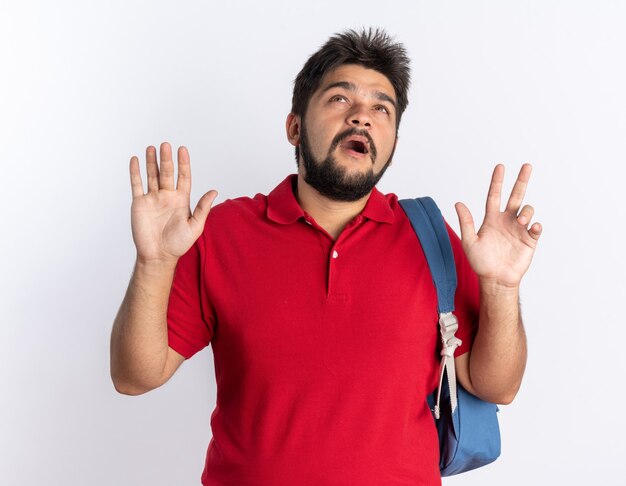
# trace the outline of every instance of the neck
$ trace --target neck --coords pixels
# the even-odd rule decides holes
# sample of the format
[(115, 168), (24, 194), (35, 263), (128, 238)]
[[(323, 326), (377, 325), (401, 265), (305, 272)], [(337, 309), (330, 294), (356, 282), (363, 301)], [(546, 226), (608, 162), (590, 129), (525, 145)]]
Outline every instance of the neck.
[(356, 201), (338, 201), (330, 199), (321, 194), (309, 184), (305, 182), (301, 174), (298, 174), (296, 198), (303, 210), (315, 219), (315, 221), (331, 235), (336, 240), (347, 224), (355, 218), (364, 208), (371, 193)]

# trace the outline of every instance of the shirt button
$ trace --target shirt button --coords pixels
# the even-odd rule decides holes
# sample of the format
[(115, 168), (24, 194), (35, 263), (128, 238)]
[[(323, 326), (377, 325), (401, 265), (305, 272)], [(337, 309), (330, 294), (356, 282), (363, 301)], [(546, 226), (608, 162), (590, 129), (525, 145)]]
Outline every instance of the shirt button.
[(332, 256), (335, 260), (338, 256), (338, 252), (335, 250), (334, 249)]

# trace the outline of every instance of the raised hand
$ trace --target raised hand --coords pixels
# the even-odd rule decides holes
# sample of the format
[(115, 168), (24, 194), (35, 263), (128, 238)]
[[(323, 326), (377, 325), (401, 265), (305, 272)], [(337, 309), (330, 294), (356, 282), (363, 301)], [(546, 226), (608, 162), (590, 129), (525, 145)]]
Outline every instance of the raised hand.
[(532, 169), (531, 164), (523, 164), (504, 211), (500, 211), (502, 186), (504, 175), (504, 166), (500, 164), (494, 168), (486, 204), (486, 215), (480, 228), (476, 234), (472, 216), (468, 208), (460, 202), (455, 205), (460, 225), (463, 248), (470, 264), (482, 282), (509, 288), (517, 288), (530, 264), (542, 230), (540, 223), (529, 224), (535, 211), (531, 205), (525, 205), (520, 210)]
[(146, 149), (147, 193), (144, 193), (138, 158), (134, 155), (130, 161), (130, 174), (132, 193), (131, 219), (133, 239), (137, 250), (137, 260), (144, 262), (168, 262), (175, 261), (189, 249), (201, 234), (212, 204), (217, 194), (213, 189), (202, 196), (192, 214), (190, 208), (191, 175), (189, 154), (185, 147), (178, 147), (178, 180), (175, 188), (174, 181), (174, 165), (170, 143), (161, 143), (160, 148), (160, 168), (157, 162), (156, 147), (150, 146)]

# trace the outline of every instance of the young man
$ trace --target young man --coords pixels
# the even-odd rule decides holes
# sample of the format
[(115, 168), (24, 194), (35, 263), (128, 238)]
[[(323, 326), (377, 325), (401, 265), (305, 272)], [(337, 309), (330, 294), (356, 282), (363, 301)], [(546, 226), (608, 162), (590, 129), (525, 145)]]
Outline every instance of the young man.
[[(268, 195), (230, 200), (210, 209), (217, 192), (206, 192), (191, 215), (189, 207), (190, 170), (188, 150), (178, 149), (179, 177), (175, 188), (171, 147), (163, 142), (158, 167), (155, 147), (147, 148), (148, 193), (144, 194), (137, 157), (131, 157), (132, 227), (137, 253), (135, 271), (113, 327), (111, 342), (111, 374), (118, 392), (138, 395), (166, 383), (182, 362), (212, 343), (217, 383), (217, 404), (211, 420), (213, 434), (202, 479), (203, 485), (323, 485), (440, 484), (437, 436), (426, 398), (437, 384), (438, 342), (436, 295), (422, 249), (394, 194), (382, 195), (375, 187), (392, 160), (401, 116), (406, 107), (409, 78), (408, 58), (401, 44), (393, 43), (383, 31), (337, 34), (309, 59), (295, 81), (292, 111), (286, 121), (287, 138), (296, 147), (297, 175), (289, 176)], [(504, 212), (499, 211), (504, 167), (494, 169), (484, 222), (477, 234), (469, 210), (459, 202), (456, 207), (461, 227), (462, 243), (449, 227), (459, 280), (455, 304), (462, 342), (455, 356), (458, 380), (470, 392), (489, 401), (509, 404), (519, 389), (526, 361), (526, 343), (517, 300), (520, 282), (530, 263), (542, 228), (537, 222), (531, 226), (532, 206), (521, 206), (531, 167), (523, 165)]]

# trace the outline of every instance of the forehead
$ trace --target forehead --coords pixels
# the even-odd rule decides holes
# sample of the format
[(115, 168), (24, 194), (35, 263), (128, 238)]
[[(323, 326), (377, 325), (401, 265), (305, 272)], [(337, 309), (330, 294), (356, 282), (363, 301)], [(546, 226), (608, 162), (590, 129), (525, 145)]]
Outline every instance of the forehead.
[(327, 87), (339, 82), (346, 82), (354, 84), (358, 91), (364, 94), (384, 93), (396, 101), (395, 91), (391, 83), (387, 77), (378, 71), (353, 64), (345, 64), (333, 69), (324, 76), (317, 91), (321, 94)]

